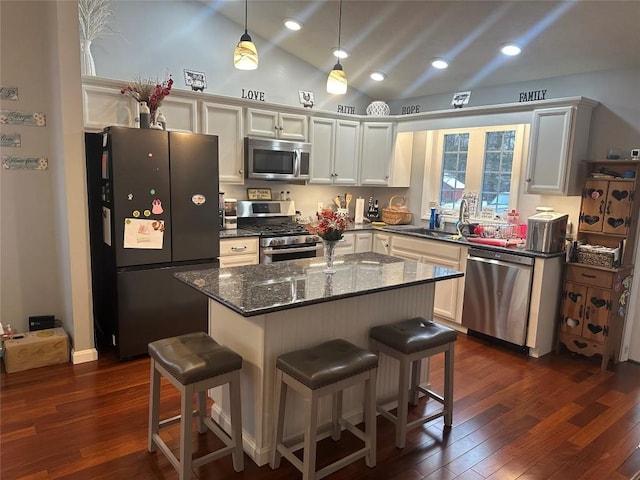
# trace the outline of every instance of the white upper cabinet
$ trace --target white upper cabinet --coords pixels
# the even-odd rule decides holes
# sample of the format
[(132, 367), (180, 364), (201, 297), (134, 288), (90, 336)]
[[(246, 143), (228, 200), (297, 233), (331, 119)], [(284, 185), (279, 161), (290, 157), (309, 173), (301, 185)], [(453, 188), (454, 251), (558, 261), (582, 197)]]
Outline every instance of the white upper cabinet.
[(576, 105), (539, 109), (534, 110), (532, 119), (529, 148), (529, 155), (526, 179), (526, 193), (548, 195), (580, 195), (582, 188), (582, 184), (585, 173), (581, 167), (582, 161), (587, 159), (589, 131), (592, 111), (597, 102), (584, 100)]
[(360, 122), (347, 120), (312, 117), (310, 123), (311, 161), (310, 184), (324, 184), (357, 185), (357, 168), (359, 159), (360, 139)]
[(242, 107), (206, 102), (202, 102), (202, 116), (203, 120), (202, 133), (218, 135), (219, 155), (219, 182), (226, 183), (244, 184), (244, 178), (243, 135), (243, 122)]
[(303, 115), (247, 108), (247, 135), (254, 135), (264, 137), (292, 140), (306, 142), (308, 135), (308, 117)]
[(390, 122), (362, 122), (362, 146), (360, 168), (360, 185), (372, 185), (385, 186), (389, 185), (390, 173), (394, 143), (394, 123)]

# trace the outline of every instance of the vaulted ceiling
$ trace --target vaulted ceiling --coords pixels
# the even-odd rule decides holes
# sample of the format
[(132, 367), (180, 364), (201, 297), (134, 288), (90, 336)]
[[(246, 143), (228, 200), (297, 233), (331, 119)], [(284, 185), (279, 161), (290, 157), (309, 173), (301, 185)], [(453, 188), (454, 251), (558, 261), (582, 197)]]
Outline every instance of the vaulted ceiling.
[[(351, 86), (376, 99), (388, 100), (467, 90), (482, 87), (594, 71), (640, 66), (640, 0), (544, 1), (515, 0), (505, 1), (343, 0), (341, 44), (351, 55), (342, 62)], [(250, 34), (261, 36), (306, 62), (328, 72), (336, 61), (331, 52), (338, 42), (339, 0), (249, 0), (248, 5), (248, 29)], [(244, 26), (244, 1), (211, 0), (216, 11)], [(499, 53), (499, 47), (508, 41), (522, 45), (523, 53), (516, 57), (505, 57)], [(284, 28), (282, 20), (291, 16), (303, 22), (303, 30), (292, 32)], [(429, 64), (434, 57), (445, 57), (450, 63), (449, 69), (437, 70)], [(372, 70), (382, 70), (388, 77), (382, 82), (375, 82), (368, 77)], [(257, 43), (258, 51), (266, 46)]]

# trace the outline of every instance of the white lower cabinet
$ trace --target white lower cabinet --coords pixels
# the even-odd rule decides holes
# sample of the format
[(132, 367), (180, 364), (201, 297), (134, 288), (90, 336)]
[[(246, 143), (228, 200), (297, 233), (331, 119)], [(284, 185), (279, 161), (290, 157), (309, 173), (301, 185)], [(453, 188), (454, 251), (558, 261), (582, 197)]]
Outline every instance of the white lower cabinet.
[(222, 268), (237, 266), (259, 264), (258, 237), (242, 237), (240, 238), (220, 239), (220, 247), (219, 266)]
[(335, 255), (341, 255), (353, 253), (363, 253), (372, 251), (373, 234), (370, 232), (362, 233), (348, 232), (343, 234), (343, 237), (336, 246), (335, 251)]
[(372, 251), (376, 253), (384, 254), (389, 255), (390, 253), (391, 234), (386, 233), (382, 232), (374, 232), (372, 242)]
[[(437, 265), (464, 272), (466, 265), (466, 247), (439, 241), (422, 239), (400, 235), (393, 235), (391, 239), (390, 255), (398, 257)], [(443, 319), (460, 324), (462, 319), (462, 304), (464, 293), (464, 277), (436, 283), (434, 307), (434, 316)]]

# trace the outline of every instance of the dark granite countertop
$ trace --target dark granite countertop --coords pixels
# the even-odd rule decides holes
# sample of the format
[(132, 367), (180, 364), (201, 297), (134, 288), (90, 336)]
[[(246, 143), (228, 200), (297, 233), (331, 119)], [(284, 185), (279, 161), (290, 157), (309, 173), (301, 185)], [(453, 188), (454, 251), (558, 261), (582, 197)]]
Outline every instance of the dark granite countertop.
[(221, 229), (219, 233), (219, 238), (222, 239), (231, 238), (254, 237), (260, 237), (258, 232), (241, 229)]
[(422, 233), (411, 231), (417, 229), (426, 229), (418, 225), (401, 225), (397, 226), (372, 227), (376, 230), (430, 240), (434, 240), (457, 244), (466, 247), (508, 253), (533, 258), (553, 258), (565, 255), (565, 252), (545, 253), (528, 250), (522, 247), (505, 247), (475, 243), (469, 240), (465, 237), (460, 237), (451, 233), (442, 231), (430, 231)]
[(431, 283), (464, 276), (462, 272), (434, 265), (369, 252), (337, 256), (334, 264), (336, 272), (331, 274), (325, 273), (325, 261), (322, 257), (288, 261), (269, 264), (187, 271), (175, 274), (176, 278), (200, 291), (212, 299), (247, 317), (350, 297), (415, 285)]

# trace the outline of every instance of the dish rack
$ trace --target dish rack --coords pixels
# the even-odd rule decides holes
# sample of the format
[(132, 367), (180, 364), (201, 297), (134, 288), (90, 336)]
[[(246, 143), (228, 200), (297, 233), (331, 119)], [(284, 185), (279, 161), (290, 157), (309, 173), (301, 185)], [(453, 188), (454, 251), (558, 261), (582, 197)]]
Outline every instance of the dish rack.
[(518, 225), (509, 224), (502, 222), (486, 222), (486, 220), (481, 223), (477, 224), (480, 229), (479, 237), (486, 238), (509, 239), (518, 237)]

